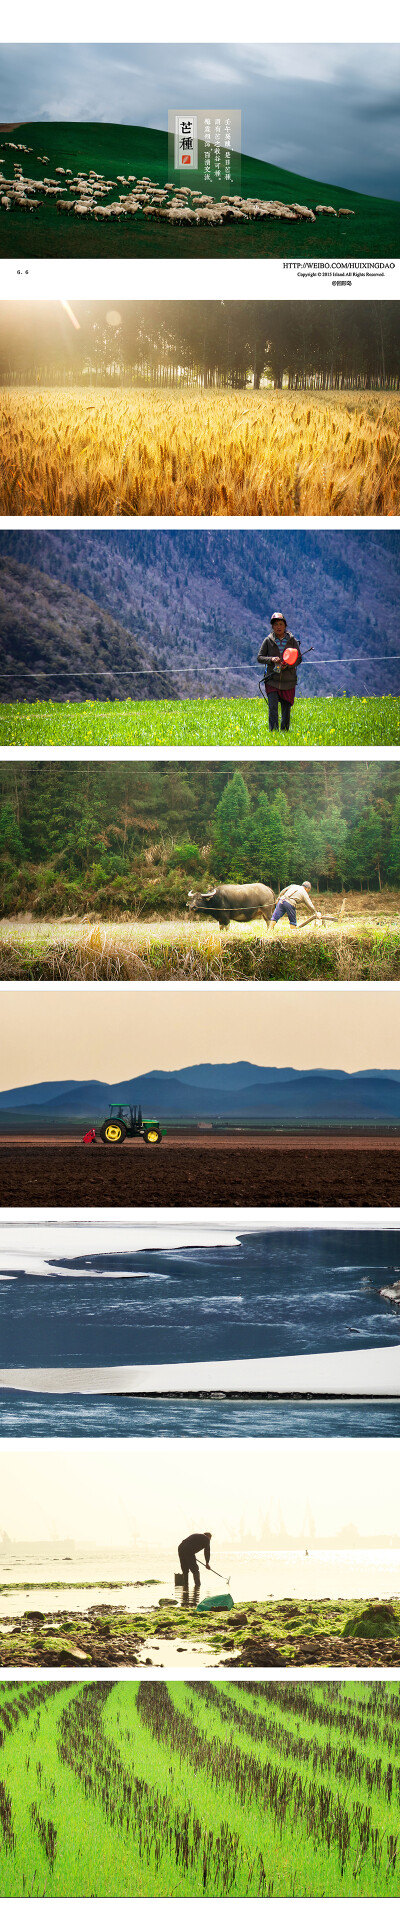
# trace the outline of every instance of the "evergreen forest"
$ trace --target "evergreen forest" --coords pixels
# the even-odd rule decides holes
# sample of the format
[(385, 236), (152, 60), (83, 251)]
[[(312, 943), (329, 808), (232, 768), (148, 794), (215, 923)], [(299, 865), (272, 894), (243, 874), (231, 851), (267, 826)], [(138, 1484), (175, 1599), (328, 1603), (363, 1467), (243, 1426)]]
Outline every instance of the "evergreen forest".
[(100, 914), (107, 919), (144, 918), (185, 912), (188, 888), (207, 889), (220, 881), (241, 883), (257, 880), (271, 885), (275, 892), (291, 881), (309, 879), (315, 892), (399, 890), (400, 884), (400, 772), (396, 763), (329, 762), (282, 765), (168, 762), (68, 763), (2, 763), (0, 778), (0, 855), (1, 913), (6, 917), (23, 913), (39, 917)]

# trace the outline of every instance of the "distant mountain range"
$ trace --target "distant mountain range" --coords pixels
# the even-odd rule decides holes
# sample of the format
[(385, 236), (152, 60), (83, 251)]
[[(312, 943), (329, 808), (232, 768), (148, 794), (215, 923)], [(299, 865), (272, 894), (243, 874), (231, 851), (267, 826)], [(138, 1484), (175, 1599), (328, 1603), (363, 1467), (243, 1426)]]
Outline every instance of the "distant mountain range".
[(113, 1085), (100, 1081), (47, 1082), (6, 1091), (0, 1095), (0, 1118), (4, 1125), (15, 1119), (31, 1122), (94, 1121), (105, 1115), (110, 1101), (139, 1104), (149, 1116), (171, 1122), (218, 1120), (237, 1123), (253, 1121), (270, 1126), (294, 1123), (307, 1126), (329, 1124), (400, 1125), (400, 1070), (364, 1070), (350, 1075), (342, 1070), (304, 1070), (265, 1068), (244, 1061), (233, 1064), (203, 1064), (176, 1071), (157, 1070)]
[(301, 646), (315, 651), (300, 673), (301, 692), (379, 693), (400, 691), (398, 621), (400, 558), (398, 535), (390, 531), (294, 530), (226, 531), (152, 531), (116, 527), (109, 531), (0, 531), (0, 635), (1, 698), (52, 698), (145, 697), (207, 693), (234, 694), (257, 693), (257, 653), (275, 607), (282, 609)]

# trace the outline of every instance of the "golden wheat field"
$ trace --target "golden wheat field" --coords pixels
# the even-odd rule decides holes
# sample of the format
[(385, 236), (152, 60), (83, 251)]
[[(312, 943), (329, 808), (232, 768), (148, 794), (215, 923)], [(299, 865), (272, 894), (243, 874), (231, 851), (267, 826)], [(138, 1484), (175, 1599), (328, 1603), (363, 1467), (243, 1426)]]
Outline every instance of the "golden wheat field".
[(329, 395), (264, 392), (252, 393), (139, 390), (35, 389), (4, 390), (1, 403), (2, 472), (0, 486), (0, 509), (3, 515), (215, 515), (227, 516), (336, 515), (386, 515), (398, 513), (400, 482), (399, 395), (374, 393)]

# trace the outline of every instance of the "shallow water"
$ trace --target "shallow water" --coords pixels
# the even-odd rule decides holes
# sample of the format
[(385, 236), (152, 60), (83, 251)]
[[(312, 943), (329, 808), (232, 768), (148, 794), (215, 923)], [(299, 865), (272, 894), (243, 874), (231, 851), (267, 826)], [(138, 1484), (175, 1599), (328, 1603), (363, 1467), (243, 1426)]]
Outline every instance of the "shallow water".
[[(143, 1643), (140, 1662), (135, 1672), (139, 1671), (146, 1662), (156, 1667), (177, 1669), (193, 1670), (219, 1666), (221, 1657), (219, 1652), (214, 1652), (207, 1647), (204, 1640), (199, 1644), (186, 1640), (184, 1646), (175, 1638), (159, 1637), (155, 1640), (151, 1636), (149, 1641)], [(210, 1633), (212, 1629), (213, 1618), (210, 1614)]]
[(301, 1402), (290, 1401), (254, 1402), (161, 1400), (141, 1397), (40, 1395), (0, 1391), (0, 1436), (58, 1436), (64, 1438), (98, 1437), (132, 1437), (291, 1438), (328, 1437), (391, 1438), (400, 1436), (400, 1402), (385, 1401)]
[[(0, 1344), (3, 1367), (92, 1367), (256, 1358), (391, 1346), (400, 1340), (400, 1305), (380, 1299), (380, 1288), (400, 1279), (400, 1235), (384, 1230), (316, 1230), (257, 1232), (239, 1235), (238, 1245), (153, 1250), (149, 1253), (83, 1255), (62, 1260), (59, 1254), (27, 1275), (17, 1269), (2, 1275), (0, 1251)], [(116, 1431), (126, 1432), (122, 1410)]]
[[(260, 1549), (256, 1551), (228, 1545), (218, 1548), (221, 1580), (203, 1572), (201, 1598), (229, 1588), (238, 1603), (288, 1598), (309, 1599), (346, 1599), (391, 1598), (400, 1591), (400, 1548), (360, 1548)], [(63, 1578), (59, 1560), (16, 1565), (8, 1573), (0, 1569), (0, 1581), (10, 1583), (6, 1593), (0, 1593), (0, 1619), (23, 1615), (27, 1610), (37, 1608), (46, 1612), (86, 1613), (89, 1609), (100, 1605), (126, 1609), (130, 1613), (138, 1613), (166, 1602), (187, 1605), (182, 1599), (182, 1590), (174, 1590), (174, 1575), (178, 1555), (151, 1557), (147, 1551), (137, 1551), (131, 1556), (128, 1576), (126, 1555), (121, 1562), (120, 1587), (105, 1589), (95, 1585), (99, 1578), (118, 1580), (118, 1554), (111, 1573), (110, 1561), (103, 1565), (100, 1552), (90, 1565), (76, 1558), (67, 1579), (78, 1583), (52, 1593), (46, 1583)], [(12, 1586), (12, 1580), (39, 1581), (33, 1593), (27, 1589), (19, 1593)], [(132, 1582), (152, 1579), (154, 1586), (126, 1586), (128, 1579)], [(79, 1581), (93, 1579), (93, 1589), (79, 1587)], [(190, 1586), (190, 1600), (194, 1604), (194, 1589)]]

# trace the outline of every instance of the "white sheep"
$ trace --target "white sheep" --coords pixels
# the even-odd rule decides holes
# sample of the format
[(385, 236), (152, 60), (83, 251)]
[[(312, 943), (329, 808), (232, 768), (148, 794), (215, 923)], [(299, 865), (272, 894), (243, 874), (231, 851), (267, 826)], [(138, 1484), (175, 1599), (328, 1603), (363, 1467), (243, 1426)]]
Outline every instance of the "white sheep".
[(314, 222), (316, 217), (314, 212), (307, 206), (297, 203), (291, 203), (290, 207), (290, 211), (296, 213), (300, 218)]

